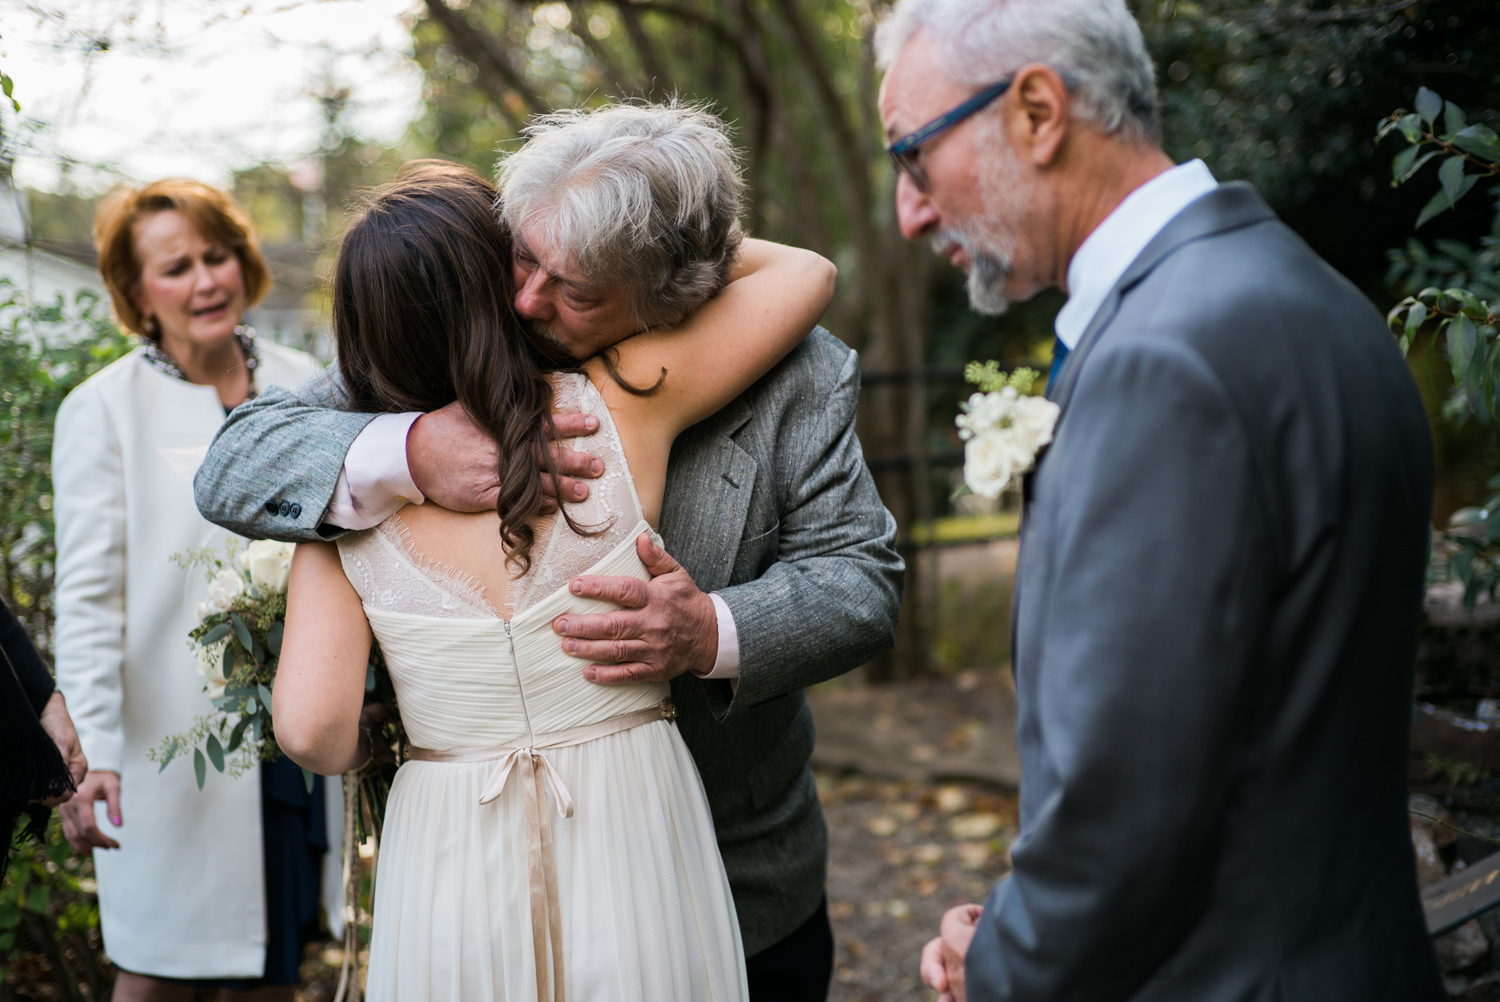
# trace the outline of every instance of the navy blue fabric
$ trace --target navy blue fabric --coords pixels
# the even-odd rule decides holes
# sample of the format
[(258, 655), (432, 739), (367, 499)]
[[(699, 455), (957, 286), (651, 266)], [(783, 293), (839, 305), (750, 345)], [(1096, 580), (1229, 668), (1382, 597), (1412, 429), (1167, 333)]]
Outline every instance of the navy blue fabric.
[(1070, 350), (1059, 336), (1055, 339), (1052, 362), (1046, 390), (1050, 393), (1064, 362)]

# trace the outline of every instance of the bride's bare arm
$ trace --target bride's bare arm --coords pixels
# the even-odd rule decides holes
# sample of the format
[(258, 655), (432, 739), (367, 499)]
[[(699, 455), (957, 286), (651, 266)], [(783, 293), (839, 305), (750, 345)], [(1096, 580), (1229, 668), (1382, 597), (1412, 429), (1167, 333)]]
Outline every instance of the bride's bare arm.
[(831, 262), (812, 251), (747, 238), (729, 284), (678, 327), (641, 333), (617, 345), (619, 372), (634, 385), (653, 385), (665, 368), (668, 376), (659, 391), (646, 397), (634, 397), (596, 378), (613, 410), (627, 412), (665, 432), (669, 441), (684, 429), (713, 414), (751, 386), (806, 337), (832, 300), (837, 270)]
[(298, 764), (320, 775), (336, 775), (360, 765), (368, 755), (358, 728), (372, 635), (358, 596), (345, 577), (335, 544), (302, 542), (296, 549), (290, 574), (285, 632), (272, 698), (275, 737), (282, 751)]

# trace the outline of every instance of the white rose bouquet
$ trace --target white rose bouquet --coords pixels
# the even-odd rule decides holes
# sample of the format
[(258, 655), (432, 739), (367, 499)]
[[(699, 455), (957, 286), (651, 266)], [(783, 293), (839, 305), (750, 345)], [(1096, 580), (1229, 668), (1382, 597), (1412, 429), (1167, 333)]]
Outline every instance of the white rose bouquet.
[[(198, 718), (187, 732), (166, 737), (149, 755), (164, 770), (173, 759), (192, 750), (197, 785), (203, 789), (209, 764), (235, 777), (282, 754), (275, 742), (271, 711), (272, 692), (283, 638), (293, 544), (258, 539), (241, 550), (232, 538), (221, 553), (205, 547), (172, 558), (183, 567), (204, 566), (209, 584), (203, 601), (194, 606), (199, 622), (188, 636), (214, 712)], [(371, 758), (363, 767), (342, 776), (344, 811), (345, 958), (336, 1000), (360, 998), (352, 967), (370, 911), (367, 895), (373, 884), (373, 862), (366, 875), (360, 864), (361, 845), (379, 837), (390, 787), (404, 750), (405, 736), (396, 707), (395, 693), (377, 645), (372, 648), (366, 679), (366, 710), (361, 725), (370, 737)], [(302, 769), (309, 793), (313, 787), (314, 774)]]
[(1028, 368), (1019, 368), (1008, 375), (1000, 371), (997, 361), (984, 363), (972, 362), (965, 368), (965, 378), (980, 390), (960, 405), (961, 412), (955, 420), (959, 436), (965, 443), (964, 477), (967, 488), (976, 495), (994, 499), (1032, 468), (1041, 449), (1050, 443), (1060, 410), (1058, 405), (1039, 396), (1030, 395), (1039, 374)]
[[(162, 768), (191, 749), (198, 787), (203, 788), (209, 763), (218, 771), (238, 777), (260, 761), (280, 757), (272, 726), (271, 697), (284, 630), (289, 574), (294, 545), (270, 540), (253, 541), (241, 551), (236, 540), (230, 540), (221, 553), (208, 547), (173, 557), (182, 567), (204, 566), (209, 584), (204, 599), (195, 606), (199, 623), (188, 635), (214, 713), (199, 717), (187, 732), (166, 737), (149, 755)], [(394, 693), (377, 652), (373, 651), (365, 688), (387, 706), (378, 734), (372, 733), (376, 760), (394, 762), (394, 750), (402, 737), (394, 706)], [(314, 775), (303, 769), (310, 790)]]

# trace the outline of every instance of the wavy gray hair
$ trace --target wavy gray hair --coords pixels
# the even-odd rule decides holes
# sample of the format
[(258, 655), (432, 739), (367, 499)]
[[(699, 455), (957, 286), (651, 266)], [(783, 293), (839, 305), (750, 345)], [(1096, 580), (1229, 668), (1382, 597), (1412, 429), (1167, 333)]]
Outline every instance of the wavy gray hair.
[(882, 69), (888, 69), (907, 42), (921, 29), (930, 33), (942, 48), (945, 64), (955, 81), (980, 87), (996, 82), (1030, 62), (1046, 63), (1064, 77), (1074, 98), (1076, 117), (1125, 140), (1160, 142), (1158, 99), (1153, 66), (1138, 24), (1122, 0), (900, 0), (876, 32), (877, 59)]
[(614, 104), (595, 110), (567, 110), (540, 116), (525, 130), (528, 141), (498, 165), (499, 215), (512, 232), (540, 232), (551, 251), (561, 254), (591, 282), (620, 282), (627, 288), (635, 318), (643, 327), (675, 325), (725, 286), (743, 237), (738, 219), (743, 191), (738, 158), (722, 120), (700, 107), (672, 104)]

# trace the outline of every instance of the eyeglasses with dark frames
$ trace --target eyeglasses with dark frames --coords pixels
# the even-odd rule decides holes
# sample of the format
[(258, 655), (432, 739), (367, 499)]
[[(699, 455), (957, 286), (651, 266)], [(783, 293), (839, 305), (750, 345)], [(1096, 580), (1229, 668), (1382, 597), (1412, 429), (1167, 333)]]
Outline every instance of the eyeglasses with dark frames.
[(1009, 77), (983, 89), (962, 103), (888, 146), (886, 151), (895, 169), (908, 175), (919, 190), (926, 191), (927, 177), (920, 164), (918, 154), (923, 147), (950, 129), (984, 108), (1005, 93), (1013, 81)]

